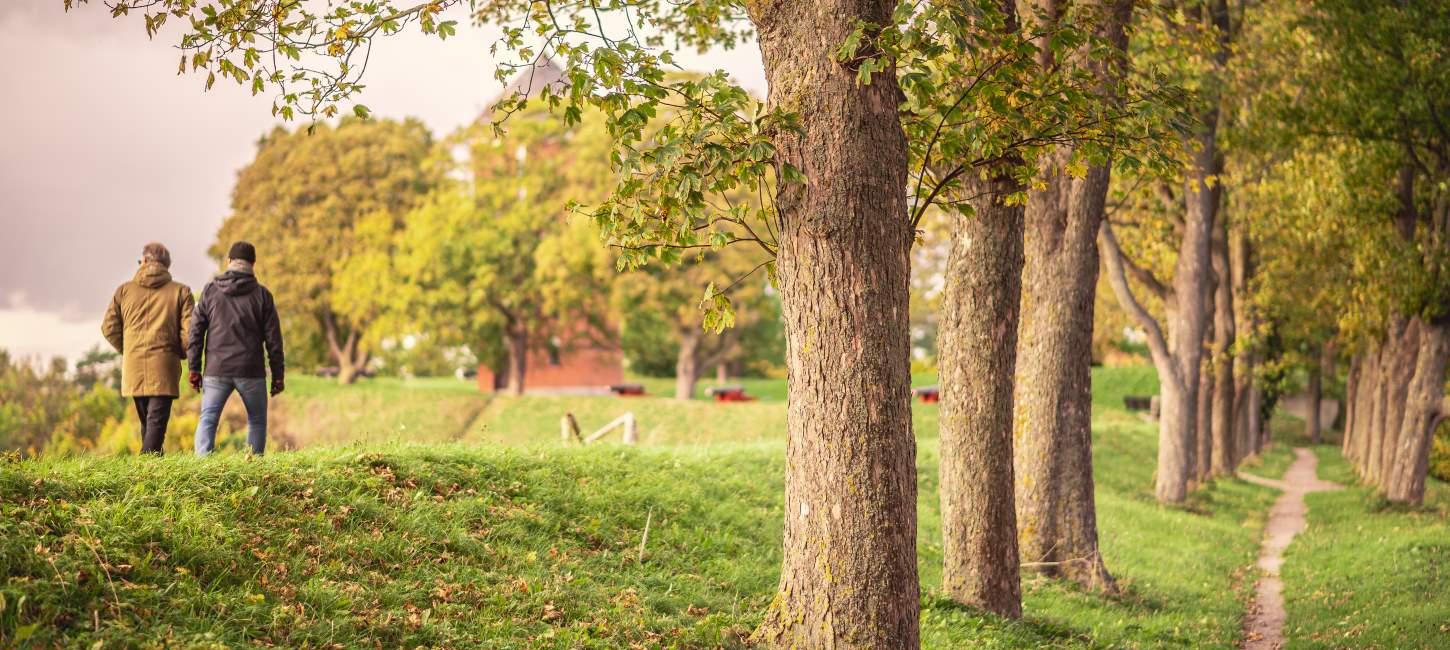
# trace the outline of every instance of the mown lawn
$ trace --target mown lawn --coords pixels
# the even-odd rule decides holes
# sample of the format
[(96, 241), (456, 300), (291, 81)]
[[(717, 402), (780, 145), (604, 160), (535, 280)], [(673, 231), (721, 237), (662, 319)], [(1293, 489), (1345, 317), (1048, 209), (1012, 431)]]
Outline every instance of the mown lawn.
[[(729, 440), (723, 428), (705, 445), (559, 447), (556, 416), (542, 402), (534, 408), (554, 420), (537, 444), (515, 447), (471, 444), (401, 445), (314, 449), (265, 457), (61, 459), (0, 462), (0, 640), (19, 647), (131, 647), (738, 648), (771, 596), (778, 573), (784, 448), (779, 434), (741, 431), (747, 442)], [(1105, 558), (1124, 589), (1106, 600), (1051, 581), (1028, 577), (1025, 620), (1012, 623), (960, 608), (939, 597), (941, 549), (934, 432), (920, 438), (920, 555), (924, 594), (923, 633), (927, 648), (1231, 648), (1238, 635), (1263, 513), (1274, 494), (1237, 481), (1222, 481), (1197, 494), (1187, 509), (1162, 509), (1150, 496), (1156, 428), (1132, 414), (1100, 408), (1095, 462)], [(647, 521), (650, 530), (642, 560), (639, 551)]]
[(288, 378), (287, 389), (270, 407), (269, 435), (280, 444), (298, 448), (351, 444), (370, 445), (394, 442), (445, 442), (461, 438), (488, 401), (488, 397), (478, 391), (475, 383), (451, 378), (428, 378), (404, 379), (387, 377), (361, 380), (352, 386), (341, 386), (334, 380), (305, 376)]
[(1335, 445), (1314, 448), (1319, 459), (1319, 477), (1351, 486), (1345, 491), (1307, 495), (1309, 528), (1288, 548), (1283, 572), (1288, 617), (1286, 648), (1293, 650), (1353, 648), (1412, 649), (1450, 648), (1450, 536), (1450, 485), (1430, 479), (1424, 508), (1408, 509), (1389, 506), (1368, 488), (1354, 485), (1354, 473)]

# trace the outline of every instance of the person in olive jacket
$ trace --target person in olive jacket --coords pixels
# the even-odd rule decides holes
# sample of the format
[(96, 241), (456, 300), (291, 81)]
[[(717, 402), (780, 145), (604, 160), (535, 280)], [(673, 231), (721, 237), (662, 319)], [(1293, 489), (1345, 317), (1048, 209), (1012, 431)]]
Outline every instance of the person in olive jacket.
[(139, 265), (133, 279), (117, 288), (102, 321), (102, 335), (122, 357), (122, 395), (132, 397), (141, 424), (142, 452), (161, 455), (173, 400), (177, 398), (182, 359), (185, 355), (189, 324), (193, 311), (193, 296), (190, 287), (173, 281), (169, 272), (171, 257), (165, 245), (153, 242), (145, 245)]
[(248, 443), (253, 454), (264, 454), (266, 442), (268, 392), (266, 388), (266, 368), (271, 368), (271, 397), (284, 390), (284, 353), (280, 323), (271, 291), (257, 282), (254, 271), (256, 252), (251, 242), (235, 242), (229, 250), (227, 270), (207, 284), (195, 306), (188, 348), (189, 380), (193, 389), (202, 391), (202, 403), (194, 442), (195, 454), (203, 457), (214, 450), (217, 425), (223, 408), (234, 390), (240, 395), (247, 412), (248, 426)]

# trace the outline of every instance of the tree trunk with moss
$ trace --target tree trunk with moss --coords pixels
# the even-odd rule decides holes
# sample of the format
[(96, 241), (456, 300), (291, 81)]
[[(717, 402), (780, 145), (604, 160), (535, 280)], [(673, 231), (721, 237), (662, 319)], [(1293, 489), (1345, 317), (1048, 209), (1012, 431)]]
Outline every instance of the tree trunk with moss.
[[(1099, 263), (1096, 235), (1104, 216), (1111, 168), (1095, 165), (1080, 180), (1067, 176), (1063, 167), (1072, 150), (1064, 146), (1043, 165), (1046, 187), (1030, 193), (1025, 211), (1024, 262), (1014, 398), (1014, 473), (1019, 552), (1022, 561), (1044, 575), (1067, 578), (1093, 591), (1115, 591), (1115, 583), (1100, 556), (1092, 468), (1091, 393), (1091, 347)], [(1098, 32), (1120, 50), (1126, 45), (1125, 26), (1131, 18), (1132, 0), (1103, 2), (1104, 15)], [(1091, 58), (1078, 61), (1106, 81), (1118, 76), (1112, 62)], [(1038, 1), (1048, 15), (1058, 15), (1056, 0)]]
[(943, 288), (938, 360), (941, 385), (940, 430), (940, 482), (944, 556), (943, 589), (955, 601), (1011, 618), (1021, 617), (1019, 562), (1013, 490), (1013, 394), (1023, 258), (1023, 206), (1006, 204), (1005, 198), (1023, 189), (1005, 167), (991, 170), (987, 179), (971, 179), (966, 190), (976, 214), (955, 217)]
[(778, 648), (911, 650), (919, 646), (920, 586), (917, 573), (915, 443), (911, 426), (908, 309), (909, 251), (914, 237), (906, 212), (907, 149), (898, 113), (902, 98), (890, 63), (867, 85), (833, 55), (860, 22), (888, 25), (895, 4), (885, 0), (828, 0), (813, 3), (766, 0), (749, 3), (769, 84), (769, 105), (801, 115), (801, 130), (776, 135), (777, 163), (795, 166), (808, 180), (808, 184), (783, 184), (778, 190), (779, 231), (778, 278), (787, 337), (788, 411), (783, 562), (778, 591), (754, 638)]
[(1094, 166), (1082, 180), (1059, 175), (1050, 178), (1046, 189), (1031, 193), (1026, 210), (1025, 251), (1015, 387), (1014, 462), (1019, 551), (1023, 562), (1036, 565), (1042, 574), (1068, 578), (1093, 590), (1112, 591), (1115, 585), (1099, 554), (1092, 463), (1091, 400), (1091, 345), (1098, 267), (1096, 233), (1103, 215), (1110, 170)]
[(1396, 447), (1388, 452), (1393, 456), (1384, 483), (1386, 497), (1393, 502), (1418, 506), (1423, 503), (1430, 446), (1437, 427), (1445, 416), (1445, 373), (1450, 350), (1450, 324), (1433, 324), (1416, 317), (1412, 325), (1418, 332), (1414, 369), (1405, 391), (1406, 396)]

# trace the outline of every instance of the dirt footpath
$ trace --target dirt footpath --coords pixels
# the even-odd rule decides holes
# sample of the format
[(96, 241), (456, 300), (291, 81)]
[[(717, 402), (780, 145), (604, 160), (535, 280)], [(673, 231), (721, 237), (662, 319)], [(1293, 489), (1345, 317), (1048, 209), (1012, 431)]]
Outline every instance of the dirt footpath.
[(1258, 564), (1265, 575), (1256, 584), (1256, 594), (1245, 624), (1245, 650), (1275, 650), (1284, 644), (1283, 630), (1286, 618), (1280, 571), (1283, 561), (1283, 553), (1295, 536), (1307, 527), (1307, 509), (1304, 496), (1311, 492), (1340, 489), (1339, 484), (1318, 480), (1316, 472), (1317, 458), (1311, 450), (1304, 448), (1294, 448), (1296, 459), (1281, 480), (1266, 479), (1248, 474), (1239, 474), (1243, 480), (1282, 490), (1282, 494), (1270, 510)]

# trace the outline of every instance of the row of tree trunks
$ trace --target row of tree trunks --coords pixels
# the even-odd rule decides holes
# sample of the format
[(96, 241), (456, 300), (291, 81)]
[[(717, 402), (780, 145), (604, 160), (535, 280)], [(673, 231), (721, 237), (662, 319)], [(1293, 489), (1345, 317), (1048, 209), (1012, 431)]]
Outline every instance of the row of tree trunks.
[(1416, 505), (1422, 504), (1431, 441), (1436, 429), (1450, 413), (1450, 405), (1444, 395), (1445, 375), (1450, 355), (1450, 323), (1414, 317), (1393, 319), (1382, 337), (1369, 349), (1352, 359), (1346, 400), (1351, 405), (1346, 427), (1345, 452), (1364, 481), (1378, 487), (1385, 497), (1394, 502)]

